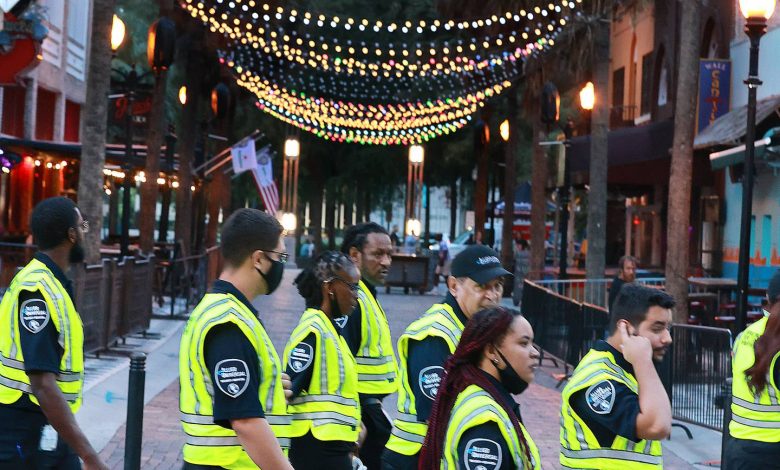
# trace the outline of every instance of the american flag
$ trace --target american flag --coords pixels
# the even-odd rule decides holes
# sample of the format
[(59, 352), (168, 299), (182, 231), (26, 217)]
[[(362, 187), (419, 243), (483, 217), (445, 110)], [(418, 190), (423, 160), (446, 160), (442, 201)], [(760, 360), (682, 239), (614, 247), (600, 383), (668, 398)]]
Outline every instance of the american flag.
[(255, 181), (267, 212), (275, 216), (279, 206), (279, 198), (278, 189), (273, 179), (272, 161), (270, 151), (270, 146), (267, 146), (257, 151), (257, 166), (251, 170)]

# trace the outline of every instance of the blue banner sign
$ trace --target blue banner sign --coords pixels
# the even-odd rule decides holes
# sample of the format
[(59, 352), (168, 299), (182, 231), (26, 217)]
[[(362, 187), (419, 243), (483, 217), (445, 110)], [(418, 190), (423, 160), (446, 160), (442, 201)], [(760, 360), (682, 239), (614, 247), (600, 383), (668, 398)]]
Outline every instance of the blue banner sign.
[(731, 64), (730, 60), (714, 59), (700, 59), (700, 65), (697, 121), (697, 133), (706, 128), (719, 117), (727, 113), (730, 107), (731, 75)]

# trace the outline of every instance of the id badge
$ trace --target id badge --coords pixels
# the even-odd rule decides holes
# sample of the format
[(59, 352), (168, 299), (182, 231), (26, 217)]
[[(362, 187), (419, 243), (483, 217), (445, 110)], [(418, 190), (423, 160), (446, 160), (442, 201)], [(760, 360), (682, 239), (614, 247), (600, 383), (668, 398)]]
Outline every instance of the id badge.
[(39, 449), (43, 451), (52, 451), (56, 449), (58, 440), (58, 434), (52, 426), (47, 424), (43, 427), (40, 440)]

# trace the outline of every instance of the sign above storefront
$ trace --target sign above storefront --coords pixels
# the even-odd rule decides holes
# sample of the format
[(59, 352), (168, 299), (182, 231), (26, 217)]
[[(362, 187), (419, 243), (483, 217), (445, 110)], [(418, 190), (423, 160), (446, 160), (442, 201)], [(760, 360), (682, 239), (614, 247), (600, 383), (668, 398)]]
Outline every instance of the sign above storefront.
[(714, 122), (719, 117), (729, 112), (730, 104), (731, 78), (731, 64), (730, 60), (714, 59), (700, 59), (700, 65), (697, 122), (696, 130), (697, 134)]
[(18, 75), (38, 65), (41, 59), (40, 52), (41, 40), (37, 39), (40, 35), (36, 21), (18, 19), (10, 13), (4, 13), (3, 29), (0, 33), (0, 62), (2, 66), (0, 70), (0, 85), (15, 85), (18, 81)]

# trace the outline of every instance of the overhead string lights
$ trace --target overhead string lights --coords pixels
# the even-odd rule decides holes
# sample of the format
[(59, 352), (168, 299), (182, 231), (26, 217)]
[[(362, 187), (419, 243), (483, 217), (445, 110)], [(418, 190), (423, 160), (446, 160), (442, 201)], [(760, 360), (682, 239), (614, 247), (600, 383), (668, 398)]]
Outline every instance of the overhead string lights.
[(238, 84), (256, 95), (258, 108), (276, 118), (320, 137), (334, 141), (378, 145), (408, 145), (425, 141), (454, 132), (466, 125), (487, 100), (500, 94), (521, 75), (525, 59), (553, 46), (559, 32), (579, 13), (577, 9), (582, 0), (553, 0), (524, 10), (473, 20), (408, 20), (386, 24), (381, 21), (304, 12), (251, 0), (183, 0), (182, 4), (191, 15), (228, 39), (227, 48), (220, 51), (220, 61), (232, 71)]
[(385, 47), (378, 43), (332, 37), (328, 38), (290, 31), (268, 24), (256, 25), (224, 12), (219, 14), (213, 6), (207, 12), (205, 4), (193, 2), (185, 4), (192, 16), (208, 24), (213, 32), (220, 32), (235, 41), (269, 54), (315, 68), (332, 69), (336, 71), (375, 77), (382, 75), (388, 77), (405, 73), (409, 76), (470, 71), (487, 63), (479, 57), (491, 49), (509, 47), (509, 52), (517, 57), (525, 56), (555, 44), (554, 35), (569, 22), (569, 5), (575, 2), (565, 2), (565, 9), (551, 3), (544, 8), (536, 7), (545, 21), (531, 21), (536, 18), (532, 12), (523, 12), (525, 18), (531, 18), (522, 31), (514, 30), (508, 34), (452, 40), (438, 44), (434, 42), (396, 45), (392, 43)]
[[(453, 20), (443, 21), (438, 19), (428, 20), (423, 19), (388, 22), (333, 15), (315, 14), (281, 6), (274, 7), (267, 3), (253, 0), (235, 0), (229, 1), (217, 0), (212, 2), (208, 12), (212, 15), (217, 13), (217, 6), (232, 11), (237, 18), (251, 18), (253, 22), (264, 22), (281, 21), (326, 29), (340, 29), (353, 32), (383, 32), (409, 34), (438, 33), (446, 31), (468, 30), (479, 29), (496, 25), (511, 25), (516, 22), (522, 24), (537, 17), (548, 17), (552, 12), (559, 13), (567, 9), (572, 10), (583, 0), (559, 0), (555, 2), (542, 2), (534, 8), (523, 9), (518, 12), (509, 12), (484, 18), (468, 20)], [(186, 0), (187, 9), (195, 8), (200, 12), (207, 13), (204, 0)]]

